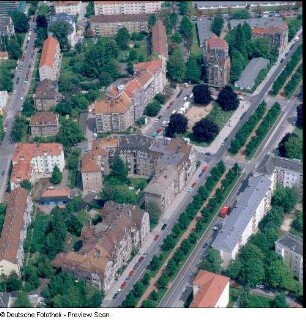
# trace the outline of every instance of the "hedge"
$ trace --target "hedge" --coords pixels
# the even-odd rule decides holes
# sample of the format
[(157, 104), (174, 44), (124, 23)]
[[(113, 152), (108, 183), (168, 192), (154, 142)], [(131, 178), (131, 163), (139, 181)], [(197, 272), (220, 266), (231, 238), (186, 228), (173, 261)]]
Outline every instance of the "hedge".
[(284, 89), (284, 91), (286, 98), (291, 98), (293, 94), (296, 90), (297, 86), (298, 86), (302, 79), (303, 73), (303, 68), (302, 63), (297, 69), (294, 74), (290, 80), (286, 85)]

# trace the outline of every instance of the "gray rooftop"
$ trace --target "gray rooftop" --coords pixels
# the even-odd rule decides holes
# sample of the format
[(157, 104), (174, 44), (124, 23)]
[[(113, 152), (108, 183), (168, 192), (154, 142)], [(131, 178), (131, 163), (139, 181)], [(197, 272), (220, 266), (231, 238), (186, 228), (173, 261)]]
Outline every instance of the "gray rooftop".
[(235, 82), (235, 86), (242, 88), (252, 89), (255, 83), (255, 81), (260, 71), (265, 68), (268, 64), (269, 62), (270, 61), (264, 58), (260, 57), (258, 58), (254, 58), (250, 61), (241, 74), (239, 79)]
[(302, 174), (303, 174), (303, 165), (301, 160), (295, 159), (289, 159), (277, 156), (271, 153), (268, 153), (263, 159), (262, 161), (257, 168), (257, 172), (259, 173), (271, 175), (275, 170), (277, 166), (278, 167), (296, 172)]
[(251, 177), (248, 182), (248, 185), (244, 192), (239, 195), (236, 206), (233, 209), (229, 216), (225, 221), (223, 226), (212, 245), (215, 248), (220, 251), (221, 250), (231, 252), (234, 248), (240, 239), (247, 225), (248, 225), (260, 203), (265, 196), (271, 185), (272, 181), (268, 177), (264, 176), (259, 176), (255, 177)]
[(197, 26), (199, 38), (201, 48), (204, 47), (205, 41), (206, 40), (210, 38), (210, 37), (215, 34), (211, 31), (211, 26), (212, 20), (208, 20), (207, 18), (201, 18), (197, 19)]
[(216, 8), (221, 7), (225, 8), (230, 7), (238, 7), (242, 8), (249, 4), (252, 6), (252, 5), (256, 5), (261, 4), (266, 5), (270, 4), (271, 5), (279, 5), (284, 3), (285, 2), (277, 1), (193, 1), (193, 5), (194, 7), (196, 3), (199, 9), (204, 8), (214, 7)]
[(285, 25), (286, 24), (282, 18), (280, 17), (274, 17), (270, 18), (260, 18), (240, 19), (235, 19), (229, 20), (231, 27), (232, 28), (236, 27), (239, 24), (243, 25), (245, 22), (249, 24), (252, 27), (264, 28), (271, 27), (281, 27)]
[(154, 142), (155, 140), (154, 138), (138, 134), (134, 134), (136, 135), (120, 135), (119, 138), (119, 145), (118, 152), (125, 150), (148, 152), (150, 147)]
[(51, 16), (50, 20), (50, 24), (51, 24), (58, 21), (64, 21), (70, 24), (73, 24), (74, 22), (74, 17), (70, 15), (69, 15), (66, 13), (61, 13)]
[(284, 246), (289, 250), (294, 252), (302, 256), (303, 256), (303, 239), (290, 233), (286, 233), (286, 234), (276, 241), (275, 244), (280, 244)]

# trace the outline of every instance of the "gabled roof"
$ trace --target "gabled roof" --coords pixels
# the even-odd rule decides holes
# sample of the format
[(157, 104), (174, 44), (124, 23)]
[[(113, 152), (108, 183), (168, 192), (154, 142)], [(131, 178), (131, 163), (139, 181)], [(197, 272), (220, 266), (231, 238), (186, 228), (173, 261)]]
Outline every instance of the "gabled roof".
[(209, 308), (214, 308), (227, 285), (229, 285), (230, 278), (225, 276), (206, 271), (200, 270), (198, 274), (193, 283), (193, 285), (198, 287), (199, 289), (196, 294), (190, 306), (190, 307)]
[(49, 79), (45, 79), (41, 81), (38, 84), (35, 95), (34, 99), (56, 99), (57, 93), (57, 81), (54, 81)]
[(41, 125), (39, 126), (53, 125), (57, 125), (58, 123), (58, 115), (52, 112), (37, 112), (37, 113), (31, 116), (30, 122), (30, 126)]
[(152, 42), (153, 52), (159, 55), (160, 55), (164, 56), (167, 60), (168, 56), (168, 51), (167, 38), (166, 29), (162, 21), (158, 20), (155, 24), (152, 29)]
[(101, 167), (100, 169), (98, 165), (95, 156), (91, 151), (84, 154), (81, 160), (81, 172), (84, 173), (88, 173), (101, 172)]
[(115, 99), (105, 99), (96, 101), (93, 106), (93, 111), (97, 114), (104, 114), (119, 113), (123, 114), (127, 112), (131, 105), (131, 102), (128, 96), (124, 93), (117, 98)]
[(228, 48), (228, 45), (226, 41), (215, 35), (212, 35), (207, 41), (206, 39), (206, 44), (207, 48), (212, 49), (214, 49), (219, 48), (224, 49)]
[(40, 68), (43, 66), (48, 66), (52, 68), (53, 68), (55, 60), (56, 52), (56, 50), (59, 45), (59, 44), (58, 40), (51, 36), (49, 36), (44, 42), (39, 67)]
[(41, 196), (41, 198), (45, 198), (60, 197), (66, 197), (70, 198), (71, 196), (71, 190), (68, 188), (63, 188), (59, 189), (48, 189), (43, 192)]

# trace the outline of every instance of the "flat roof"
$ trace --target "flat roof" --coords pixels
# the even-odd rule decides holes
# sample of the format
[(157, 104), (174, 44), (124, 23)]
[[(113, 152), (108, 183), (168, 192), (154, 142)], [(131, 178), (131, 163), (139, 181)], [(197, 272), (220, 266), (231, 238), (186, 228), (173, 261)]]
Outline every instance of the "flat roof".
[(251, 177), (248, 182), (248, 186), (246, 187), (245, 191), (238, 196), (236, 205), (231, 212), (231, 213), (226, 219), (222, 228), (211, 246), (215, 248), (220, 251), (223, 250), (228, 252), (232, 251), (239, 241), (247, 225), (248, 225), (260, 203), (264, 198), (272, 183), (272, 182), (268, 177), (264, 176), (259, 176), (255, 177)]
[(211, 26), (212, 20), (208, 20), (207, 18), (201, 18), (197, 19), (197, 24), (199, 39), (201, 48), (205, 46), (205, 40), (209, 39), (214, 34), (211, 30)]
[(193, 6), (194, 8), (196, 4), (198, 8), (198, 9), (205, 8), (214, 8), (212, 7), (218, 8), (222, 8), (233, 7), (242, 8), (247, 6), (248, 4), (252, 6), (260, 4), (268, 6), (271, 5), (271, 6), (276, 5), (274, 6), (281, 5), (285, 5), (289, 3), (288, 1), (284, 2), (285, 1), (193, 1)]
[(290, 233), (286, 233), (286, 234), (276, 241), (275, 244), (280, 244), (284, 246), (289, 250), (294, 252), (302, 256), (303, 256), (303, 239), (297, 236)]
[(251, 89), (254, 85), (259, 72), (267, 66), (269, 62), (269, 60), (261, 57), (257, 58), (253, 58), (248, 64), (245, 68), (240, 76), (240, 78), (235, 82), (235, 86), (242, 88), (247, 88)]

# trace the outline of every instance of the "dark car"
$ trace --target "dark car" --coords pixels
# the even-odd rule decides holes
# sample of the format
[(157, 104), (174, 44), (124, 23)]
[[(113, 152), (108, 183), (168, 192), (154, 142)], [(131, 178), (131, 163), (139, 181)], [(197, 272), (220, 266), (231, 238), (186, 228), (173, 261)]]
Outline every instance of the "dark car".
[(159, 114), (158, 119), (161, 119), (162, 115), (160, 115)]
[(208, 244), (209, 243), (204, 243), (203, 248), (207, 248)]
[(113, 299), (116, 299), (118, 297), (119, 293), (117, 292), (116, 292), (113, 297)]
[(161, 230), (165, 230), (165, 229), (167, 226), (167, 224), (163, 224), (163, 227), (162, 225)]
[(283, 63), (284, 59), (281, 59), (280, 63)]

